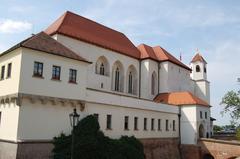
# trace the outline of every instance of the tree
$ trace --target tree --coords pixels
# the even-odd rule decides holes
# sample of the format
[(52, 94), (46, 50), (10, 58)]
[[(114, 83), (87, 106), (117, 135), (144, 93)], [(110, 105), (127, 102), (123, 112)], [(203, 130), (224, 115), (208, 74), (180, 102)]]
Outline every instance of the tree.
[(240, 120), (240, 91), (236, 92), (234, 91), (230, 91), (222, 98), (221, 105), (222, 105), (226, 106), (224, 107), (224, 111), (221, 113), (224, 113), (229, 112), (231, 117), (233, 120), (234, 121), (238, 120), (239, 118)]
[(220, 126), (216, 125), (214, 125), (213, 128), (214, 133), (220, 132), (220, 131), (224, 129)]
[[(124, 136), (119, 139), (112, 139), (104, 135), (103, 131), (100, 131), (100, 127), (97, 119), (93, 115), (89, 115), (80, 121), (75, 129), (74, 156), (75, 159), (144, 159), (143, 144), (134, 137), (130, 137)], [(53, 157), (55, 159), (70, 159), (71, 155), (71, 135), (60, 134), (60, 136), (54, 138), (54, 142)]]

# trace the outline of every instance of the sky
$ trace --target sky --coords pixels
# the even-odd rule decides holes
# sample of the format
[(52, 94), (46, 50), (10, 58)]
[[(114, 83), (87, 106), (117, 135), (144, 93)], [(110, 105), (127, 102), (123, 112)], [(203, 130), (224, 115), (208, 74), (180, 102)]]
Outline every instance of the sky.
[(0, 0), (0, 52), (5, 50), (28, 37), (33, 33), (37, 33), (45, 29), (67, 10), (98, 22), (109, 27), (124, 33), (136, 46), (143, 43), (153, 46), (160, 45), (176, 57), (179, 57), (182, 53), (182, 59), (185, 64), (189, 64), (198, 49), (208, 63), (208, 79), (211, 83), (211, 106), (212, 116), (218, 120), (214, 124), (222, 125), (229, 124), (230, 119), (229, 115), (222, 116), (220, 112), (224, 109), (220, 104), (221, 99), (228, 90), (238, 90), (240, 86), (237, 80), (240, 76), (240, 1), (234, 0), (153, 0), (89, 0), (85, 1), (77, 0), (43, 0), (39, 1), (25, 0)]

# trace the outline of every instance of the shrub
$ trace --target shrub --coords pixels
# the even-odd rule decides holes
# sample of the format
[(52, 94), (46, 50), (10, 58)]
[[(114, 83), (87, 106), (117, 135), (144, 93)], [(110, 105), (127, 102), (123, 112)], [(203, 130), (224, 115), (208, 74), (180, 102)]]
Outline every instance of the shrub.
[(237, 128), (236, 133), (237, 140), (240, 140), (240, 128)]
[[(74, 141), (74, 158), (77, 159), (144, 159), (143, 147), (140, 141), (138, 141), (135, 137), (131, 137), (123, 136), (119, 139), (112, 139), (104, 135), (100, 128), (99, 124), (97, 120), (93, 115), (89, 115), (80, 121), (76, 127), (74, 133), (75, 140)], [(54, 138), (54, 145), (53, 154), (54, 159), (71, 159), (71, 148), (72, 136), (70, 135), (60, 134), (59, 136)]]

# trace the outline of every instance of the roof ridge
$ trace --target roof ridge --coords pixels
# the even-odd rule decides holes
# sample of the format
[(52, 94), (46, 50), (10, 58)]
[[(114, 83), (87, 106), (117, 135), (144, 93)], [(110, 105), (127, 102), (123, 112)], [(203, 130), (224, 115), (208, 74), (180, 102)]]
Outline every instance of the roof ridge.
[[(88, 21), (92, 22), (105, 28), (116, 32), (120, 33), (125, 36), (125, 34), (117, 30), (115, 30), (103, 24), (97, 22), (91, 19), (89, 19), (85, 17), (70, 11), (66, 11), (65, 13), (74, 15), (82, 18)], [(134, 46), (136, 47), (135, 44)]]

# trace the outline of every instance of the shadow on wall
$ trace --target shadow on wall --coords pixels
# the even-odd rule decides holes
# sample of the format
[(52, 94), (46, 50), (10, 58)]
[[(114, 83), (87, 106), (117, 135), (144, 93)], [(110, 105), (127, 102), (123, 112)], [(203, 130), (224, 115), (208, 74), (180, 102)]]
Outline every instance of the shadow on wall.
[(210, 154), (205, 154), (203, 157), (203, 159), (214, 159), (214, 157)]

